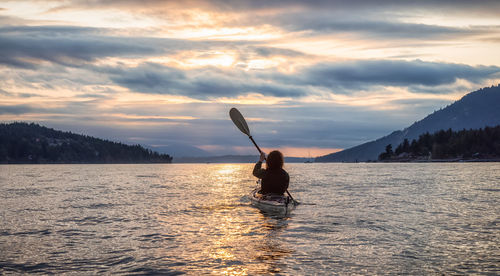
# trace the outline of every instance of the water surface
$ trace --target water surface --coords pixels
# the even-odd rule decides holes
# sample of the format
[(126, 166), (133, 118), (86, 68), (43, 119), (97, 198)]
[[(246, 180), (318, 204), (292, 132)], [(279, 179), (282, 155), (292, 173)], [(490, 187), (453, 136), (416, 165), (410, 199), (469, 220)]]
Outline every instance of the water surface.
[(263, 213), (250, 205), (247, 195), (256, 185), (251, 173), (253, 164), (92, 165), (0, 165), (0, 274), (33, 272), (42, 274), (53, 273), (95, 274), (104, 273), (141, 274), (207, 274), (250, 275), (276, 273), (294, 275), (329, 274), (500, 274), (500, 163), (444, 163), (440, 164), (286, 164), (292, 180), (290, 191), (302, 204), (288, 217), (279, 217)]

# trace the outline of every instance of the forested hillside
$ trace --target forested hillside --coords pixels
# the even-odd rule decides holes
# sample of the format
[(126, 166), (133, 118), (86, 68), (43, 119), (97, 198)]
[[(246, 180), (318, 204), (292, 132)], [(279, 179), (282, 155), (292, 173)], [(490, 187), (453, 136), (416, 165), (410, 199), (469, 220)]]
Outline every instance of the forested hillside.
[(443, 159), (461, 159), (465, 160), (472, 159), (496, 159), (500, 158), (500, 126), (494, 127), (487, 127), (483, 129), (455, 131), (450, 129), (438, 131), (433, 134), (425, 133), (410, 142), (406, 139), (393, 150), (390, 144), (387, 145), (385, 151), (379, 155), (379, 160), (385, 161), (389, 160), (400, 160), (409, 159), (407, 160), (420, 159), (436, 160)]
[(316, 158), (315, 162), (349, 162), (377, 160), (378, 155), (383, 152), (386, 145), (391, 144), (393, 149), (406, 139), (410, 141), (427, 132), (432, 133), (437, 131), (451, 129), (454, 131), (459, 131), (465, 129), (476, 129), (500, 125), (500, 85), (497, 85), (477, 90), (466, 95), (461, 99), (439, 110), (434, 112), (423, 119), (402, 130), (397, 130), (386, 136), (345, 150)]
[(167, 154), (161, 154), (154, 152), (139, 145), (126, 145), (121, 143), (113, 142), (88, 136), (59, 131), (31, 123), (13, 123), (9, 124), (0, 124), (0, 163), (115, 163), (171, 163), (172, 157)]

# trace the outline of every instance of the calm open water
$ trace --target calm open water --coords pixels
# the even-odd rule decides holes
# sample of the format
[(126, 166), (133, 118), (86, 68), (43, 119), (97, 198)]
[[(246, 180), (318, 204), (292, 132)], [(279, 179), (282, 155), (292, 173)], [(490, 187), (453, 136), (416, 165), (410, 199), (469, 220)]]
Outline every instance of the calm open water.
[(104, 273), (133, 274), (208, 274), (249, 275), (274, 273), (294, 275), (329, 274), (500, 274), (500, 163), (398, 164), (286, 164), (291, 177), (290, 193), (302, 203), (289, 217), (279, 217), (262, 213), (250, 205), (247, 195), (256, 184), (250, 173), (254, 164), (99, 165), (0, 165), (0, 274), (35, 273), (100, 274)]

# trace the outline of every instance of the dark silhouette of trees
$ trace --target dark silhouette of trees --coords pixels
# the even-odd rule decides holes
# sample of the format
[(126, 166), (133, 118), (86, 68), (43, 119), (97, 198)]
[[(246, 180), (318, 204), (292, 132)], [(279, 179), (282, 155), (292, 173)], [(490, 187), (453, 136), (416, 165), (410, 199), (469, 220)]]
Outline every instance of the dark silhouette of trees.
[(392, 149), (389, 144), (386, 148), (386, 151), (379, 155), (379, 160), (421, 159), (493, 159), (500, 158), (500, 126), (494, 127), (486, 127), (483, 129), (475, 129), (456, 131), (452, 131), (451, 129), (438, 131), (433, 134), (425, 133), (419, 136), (417, 140), (413, 139), (410, 143), (406, 138), (401, 144), (397, 146), (395, 152), (391, 153)]
[(384, 152), (379, 155), (379, 159), (382, 160), (386, 160), (391, 158), (391, 156), (393, 156), (394, 152), (393, 154), (392, 146), (393, 145), (389, 144), (385, 147), (385, 152)]
[(171, 163), (172, 157), (167, 154), (161, 154), (154, 152), (139, 145), (127, 145), (120, 143), (108, 141), (88, 136), (80, 135), (67, 132), (58, 131), (35, 124), (19, 123), (14, 123), (10, 124), (0, 124), (0, 163)]
[(405, 138), (402, 144), (399, 145), (396, 149), (394, 153), (397, 155), (399, 155), (405, 152), (409, 152), (410, 150), (410, 145), (408, 139)]

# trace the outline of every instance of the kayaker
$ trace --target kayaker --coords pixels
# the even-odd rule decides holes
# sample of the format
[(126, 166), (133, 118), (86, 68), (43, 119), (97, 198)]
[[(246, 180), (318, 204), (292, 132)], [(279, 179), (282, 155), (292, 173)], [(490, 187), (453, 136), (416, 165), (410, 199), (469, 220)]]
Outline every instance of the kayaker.
[[(260, 159), (255, 165), (253, 171), (253, 175), (261, 179), (261, 187), (260, 194), (277, 194), (281, 195), (288, 189), (289, 183), (289, 176), (287, 172), (283, 169), (284, 161), (283, 154), (279, 151), (275, 150), (275, 151), (270, 152), (266, 159), (266, 156), (264, 152), (261, 152)], [(266, 160), (266, 165), (266, 169), (262, 169), (261, 167), (264, 160)]]

